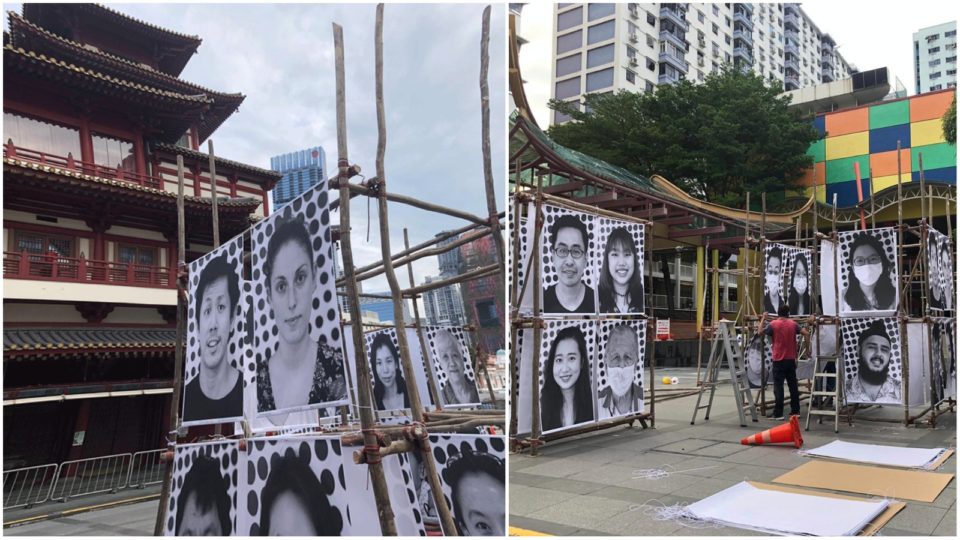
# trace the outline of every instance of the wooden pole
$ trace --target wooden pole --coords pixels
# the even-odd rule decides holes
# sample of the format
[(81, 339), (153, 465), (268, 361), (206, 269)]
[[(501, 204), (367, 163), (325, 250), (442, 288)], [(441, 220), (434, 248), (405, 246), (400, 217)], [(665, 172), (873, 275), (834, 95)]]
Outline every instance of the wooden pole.
[[(903, 272), (904, 253), (903, 248), (903, 212), (902, 189), (902, 180), (900, 168), (900, 158), (901, 144), (898, 139), (897, 149), (898, 171), (897, 223), (898, 247), (897, 251), (898, 261), (898, 271)], [(906, 296), (903, 284), (898, 276), (897, 282), (898, 310), (900, 317), (900, 326), (903, 358), (909, 358), (907, 332), (905, 305)], [(902, 389), (904, 416), (904, 425), (910, 425), (909, 392), (909, 369), (902, 369)], [(922, 153), (919, 157), (921, 170), (921, 182), (922, 180)]]
[[(211, 193), (212, 223), (213, 241), (213, 246), (214, 250), (220, 246), (220, 242), (218, 212), (218, 200), (216, 178), (216, 172), (214, 148), (212, 139), (208, 139), (209, 175), (210, 173)], [(222, 435), (222, 424), (217, 423), (214, 428), (215, 435)], [(199, 176), (195, 181), (199, 181)]]
[[(428, 390), (431, 396), (435, 409), (440, 410), (441, 406), (440, 394), (436, 386), (436, 381), (434, 380), (432, 367), (421, 324), (420, 325), (419, 309), (416, 301), (414, 298), (413, 307), (414, 316), (417, 322), (416, 326), (418, 338), (423, 356), (426, 360), (424, 364), (428, 385)], [(408, 273), (408, 277), (411, 287), (415, 285), (412, 264), (407, 264)], [(405, 248), (409, 250), (409, 244), (408, 229), (403, 227)]]
[(397, 531), (382, 463), (380, 463), (379, 446), (375, 429), (375, 421), (370, 385), (364, 382), (371, 380), (365, 347), (352, 252), (349, 194), (347, 177), (349, 173), (345, 100), (345, 77), (342, 27), (334, 22), (333, 29), (335, 49), (338, 159), (338, 167), (340, 175), (340, 199), (348, 202), (340, 206), (341, 239), (344, 271), (346, 277), (351, 316), (352, 338), (354, 342), (358, 388), (358, 409), (365, 452), (376, 455), (367, 463), (383, 536), (397, 536)]
[(490, 112), (488, 80), (490, 20), (491, 6), (487, 5), (483, 11), (482, 17), (481, 48), (480, 86), (481, 100), (482, 138), (483, 167), (490, 227), (495, 243), (501, 268), (505, 270), (505, 253), (497, 208), (497, 203), (492, 170), (490, 138)]
[[(520, 254), (520, 197), (516, 193), (513, 198), (513, 213), (509, 223), (512, 240), (511, 251), (511, 283), (509, 311), (510, 315), (510, 368), (508, 380), (510, 380), (510, 420), (508, 435), (512, 441), (516, 438), (518, 429), (517, 402), (519, 395), (519, 376), (521, 359), (517, 353), (522, 331), (513, 321), (518, 317), (520, 305), (519, 294), (520, 286), (519, 282)], [(520, 176), (520, 167), (518, 162), (516, 172), (518, 181)], [(519, 181), (514, 185), (519, 186)]]
[[(485, 227), (484, 229), (465, 234), (453, 241), (438, 247), (427, 249), (398, 258), (395, 256), (391, 258), (394, 267), (406, 265), (415, 261), (429, 256), (438, 255), (452, 250), (458, 247), (491, 234)], [(365, 272), (358, 272), (357, 280), (366, 280), (381, 274), (385, 271), (382, 261), (375, 268)], [(414, 287), (413, 282), (410, 287)]]
[[(378, 200), (380, 240), (385, 272), (393, 299), (396, 332), (412, 415), (415, 422), (423, 422), (423, 411), (404, 328), (403, 313), (403, 299), (391, 258), (388, 211), (387, 184), (384, 166), (387, 136), (383, 90), (383, 16), (384, 6), (381, 2), (376, 9), (375, 38), (375, 81), (378, 139), (376, 158), (376, 172), (379, 179), (379, 193)], [(457, 529), (443, 493), (433, 455), (429, 450), (428, 439), (421, 439), (421, 447), (423, 451), (423, 462), (442, 527), (447, 536), (457, 536)]]
[(540, 231), (544, 225), (543, 220), (541, 191), (542, 181), (542, 176), (538, 175), (535, 204), (534, 231), (539, 232), (533, 235), (531, 250), (532, 258), (532, 276), (526, 281), (532, 283), (533, 309), (534, 321), (532, 351), (531, 403), (531, 440), (533, 445), (531, 449), (531, 456), (538, 455), (537, 446), (542, 435), (540, 412), (540, 388), (539, 384), (540, 370), (540, 361), (542, 328), (544, 324), (541, 311), (541, 294), (540, 242), (541, 236)]
[(436, 281), (411, 288), (402, 290), (401, 294), (406, 297), (411, 297), (429, 291), (445, 287), (452, 284), (459, 283), (488, 276), (492, 274), (499, 273), (500, 264), (492, 264), (486, 266), (480, 267), (451, 278)]
[[(184, 169), (182, 156), (177, 155), (178, 192), (177, 197), (177, 218), (178, 252), (176, 280), (177, 286), (177, 317), (173, 390), (171, 399), (170, 420), (170, 432), (168, 436), (168, 446), (173, 446), (177, 441), (180, 426), (179, 405), (183, 380), (183, 348), (185, 328), (184, 300), (185, 294), (184, 283), (180, 276), (185, 275), (185, 227), (184, 204)], [(166, 462), (163, 485), (161, 490), (160, 503), (154, 530), (154, 536), (162, 536), (164, 532), (164, 524), (166, 517), (167, 501), (171, 494), (171, 488), (173, 468), (173, 459)]]

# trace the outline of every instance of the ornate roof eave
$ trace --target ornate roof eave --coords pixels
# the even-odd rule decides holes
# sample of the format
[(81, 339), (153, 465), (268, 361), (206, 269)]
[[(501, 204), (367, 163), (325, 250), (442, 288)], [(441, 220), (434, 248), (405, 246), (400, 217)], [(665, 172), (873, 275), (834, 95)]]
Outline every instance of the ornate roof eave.
[[(64, 59), (71, 55), (94, 62), (107, 69), (122, 71), (124, 75), (141, 77), (146, 84), (159, 85), (171, 85), (175, 91), (189, 92), (193, 94), (205, 94), (214, 100), (215, 104), (230, 103), (237, 107), (247, 97), (241, 93), (226, 93), (213, 90), (154, 69), (150, 67), (68, 39), (53, 33), (28, 21), (15, 12), (8, 12), (13, 46), (39, 52), (37, 45), (45, 45), (58, 54), (63, 53)], [(30, 41), (32, 37), (38, 41)]]
[[(927, 180), (924, 187), (928, 192), (924, 194), (919, 182), (906, 181), (901, 186), (900, 196), (896, 185), (888, 187), (868, 197), (860, 204), (836, 209), (837, 225), (858, 225), (860, 221), (860, 213), (861, 209), (868, 213), (872, 207), (875, 215), (896, 207), (899, 200), (904, 204), (922, 200), (930, 201), (931, 196), (933, 199), (950, 201), (953, 208), (956, 208), (956, 186), (948, 183), (931, 180)], [(808, 199), (797, 197), (783, 200), (782, 207), (789, 210), (790, 214), (804, 214), (812, 209), (816, 211), (819, 222), (824, 225), (832, 223), (834, 209), (832, 205), (818, 201), (811, 205)]]
[[(129, 182), (98, 177), (71, 170), (5, 157), (4, 161), (4, 175), (19, 175), (24, 178), (33, 178), (53, 181), (79, 189), (94, 189), (107, 192), (113, 196), (126, 198), (139, 204), (147, 204), (160, 208), (176, 208), (177, 193), (142, 186)], [(220, 213), (247, 215), (254, 211), (263, 201), (253, 198), (231, 198), (219, 197), (218, 202), (218, 209)], [(212, 204), (211, 197), (184, 196), (185, 211), (190, 214), (206, 215), (210, 213)]]
[[(84, 3), (82, 4), (58, 4), (55, 9), (62, 9), (82, 11), (92, 16), (113, 24), (117, 24), (128, 30), (139, 34), (145, 38), (165, 45), (162, 49), (168, 53), (164, 71), (175, 76), (179, 75), (203, 41), (199, 36), (185, 34), (166, 29), (129, 16), (99, 4)], [(44, 4), (30, 3), (25, 3), (23, 7), (23, 16), (28, 20), (43, 27), (44, 12), (51, 7), (44, 8)]]
[(160, 352), (173, 352), (176, 340), (176, 330), (168, 327), (150, 328), (109, 328), (95, 327), (89, 328), (79, 327), (75, 328), (16, 327), (3, 329), (4, 356), (21, 356), (81, 354), (104, 354), (118, 352), (129, 354)]
[[(215, 162), (217, 166), (221, 166), (247, 172), (264, 178), (269, 182), (274, 184), (282, 178), (282, 174), (278, 172), (219, 157), (215, 157)], [(206, 166), (209, 160), (209, 154), (172, 144), (164, 143), (159, 143), (154, 146), (154, 150), (165, 152), (173, 156), (180, 155), (189, 158), (199, 160)]]

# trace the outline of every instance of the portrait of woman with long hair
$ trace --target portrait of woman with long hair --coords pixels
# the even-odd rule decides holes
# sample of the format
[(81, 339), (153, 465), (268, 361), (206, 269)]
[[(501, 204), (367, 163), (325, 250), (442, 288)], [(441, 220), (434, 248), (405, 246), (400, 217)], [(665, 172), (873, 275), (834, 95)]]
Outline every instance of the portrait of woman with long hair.
[(811, 296), (810, 291), (811, 287), (809, 262), (808, 264), (807, 253), (801, 251), (796, 254), (792, 270), (790, 284), (788, 299), (788, 304), (791, 316), (796, 316), (809, 315), (811, 312)]
[(374, 396), (377, 409), (383, 411), (410, 408), (409, 398), (406, 391), (406, 383), (401, 370), (399, 353), (389, 332), (381, 332), (376, 335), (370, 347), (370, 360), (374, 381)]
[(543, 371), (544, 384), (541, 393), (541, 430), (548, 431), (583, 423), (594, 420), (593, 399), (591, 380), (592, 364), (587, 354), (586, 339), (581, 329), (575, 325), (560, 330), (550, 347)]
[(891, 276), (893, 265), (887, 256), (881, 242), (869, 232), (864, 231), (856, 234), (849, 248), (849, 254), (845, 260), (847, 271), (848, 284), (842, 296), (847, 312), (857, 312), (890, 311), (896, 309), (897, 299), (897, 292)]
[(604, 251), (598, 288), (600, 313), (642, 313), (644, 309), (644, 286), (640, 254), (628, 229), (624, 227), (616, 227), (609, 235)]

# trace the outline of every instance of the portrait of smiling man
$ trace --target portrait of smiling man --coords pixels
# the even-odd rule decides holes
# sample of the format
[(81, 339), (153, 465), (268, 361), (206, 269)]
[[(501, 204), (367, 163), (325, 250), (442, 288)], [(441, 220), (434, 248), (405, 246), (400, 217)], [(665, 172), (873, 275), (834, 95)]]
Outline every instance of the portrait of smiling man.
[(556, 218), (550, 230), (550, 248), (553, 262), (557, 275), (558, 283), (544, 289), (543, 300), (543, 313), (596, 313), (594, 290), (583, 281), (584, 274), (588, 264), (589, 236), (587, 226), (577, 215), (565, 214)]
[(882, 319), (875, 319), (858, 336), (856, 350), (857, 375), (847, 378), (845, 385), (847, 403), (884, 403), (897, 404), (901, 403), (901, 381), (891, 374), (891, 363), (896, 360), (893, 354), (893, 342)]

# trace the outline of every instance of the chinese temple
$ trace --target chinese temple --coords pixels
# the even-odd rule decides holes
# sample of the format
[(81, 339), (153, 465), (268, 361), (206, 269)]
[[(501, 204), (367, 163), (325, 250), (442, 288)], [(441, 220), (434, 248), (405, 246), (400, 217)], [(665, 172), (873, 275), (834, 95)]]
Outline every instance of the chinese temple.
[[(176, 309), (177, 231), (177, 156), (184, 164), (187, 263), (213, 248), (209, 157), (200, 147), (236, 111), (246, 96), (207, 89), (181, 79), (180, 74), (201, 45), (201, 39), (137, 20), (105, 6), (90, 4), (24, 4), (22, 13), (8, 12), (9, 31), (4, 33), (3, 134), (4, 469), (165, 447), (172, 398)], [(220, 237), (229, 240), (269, 213), (267, 193), (280, 178), (280, 173), (217, 157), (215, 161)]]

